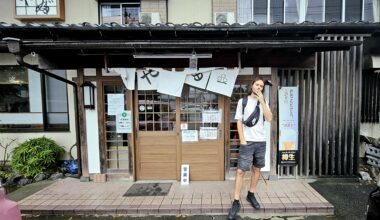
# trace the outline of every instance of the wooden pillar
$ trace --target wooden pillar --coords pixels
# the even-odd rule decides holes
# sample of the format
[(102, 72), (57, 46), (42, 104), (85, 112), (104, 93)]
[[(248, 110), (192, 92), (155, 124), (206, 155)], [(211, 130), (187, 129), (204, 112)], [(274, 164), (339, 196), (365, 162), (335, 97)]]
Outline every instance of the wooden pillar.
[(270, 147), (271, 145), (270, 158), (270, 170), (269, 179), (272, 180), (276, 180), (278, 179), (277, 172), (277, 160), (278, 132), (278, 100), (278, 84), (279, 86), (277, 68), (272, 68), (272, 78), (271, 97), (271, 111), (273, 115), (273, 118), (271, 124), (271, 140)]
[(89, 181), (88, 156), (87, 140), (86, 127), (86, 121), (84, 105), (83, 94), (83, 88), (80, 86), (83, 84), (84, 80), (84, 70), (82, 69), (77, 69), (77, 73), (78, 93), (78, 104), (79, 132), (78, 130), (80, 137), (81, 155), (81, 170), (82, 172), (81, 181)]

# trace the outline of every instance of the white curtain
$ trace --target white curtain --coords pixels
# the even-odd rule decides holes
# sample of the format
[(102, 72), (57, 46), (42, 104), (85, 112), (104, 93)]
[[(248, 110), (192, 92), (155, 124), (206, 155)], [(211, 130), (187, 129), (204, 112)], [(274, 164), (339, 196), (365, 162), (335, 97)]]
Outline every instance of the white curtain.
[(296, 0), (297, 10), (297, 12), (299, 16), (299, 22), (302, 22), (306, 20), (306, 18), (308, 7), (308, 1), (310, 0)]
[(373, 0), (373, 12), (374, 22), (379, 22), (380, 20), (380, 0)]

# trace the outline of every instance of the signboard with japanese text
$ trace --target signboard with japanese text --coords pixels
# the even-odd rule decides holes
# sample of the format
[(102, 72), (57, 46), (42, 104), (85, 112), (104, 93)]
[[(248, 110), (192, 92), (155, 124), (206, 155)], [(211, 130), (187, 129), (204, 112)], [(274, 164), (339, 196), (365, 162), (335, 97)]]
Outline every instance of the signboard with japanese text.
[(107, 94), (107, 114), (110, 115), (116, 115), (124, 111), (124, 94)]
[(202, 123), (221, 123), (222, 109), (218, 109), (220, 110), (203, 110), (202, 113)]
[(198, 140), (198, 131), (196, 130), (183, 130), (181, 131), (182, 137), (182, 142), (197, 142)]
[(298, 107), (298, 87), (281, 87), (279, 90), (279, 145), (279, 164), (297, 164), (298, 162)]
[(116, 115), (116, 133), (132, 133), (132, 115), (131, 111), (125, 111)]
[(216, 127), (200, 127), (200, 135), (199, 133), (200, 139), (216, 140), (218, 137), (218, 128)]

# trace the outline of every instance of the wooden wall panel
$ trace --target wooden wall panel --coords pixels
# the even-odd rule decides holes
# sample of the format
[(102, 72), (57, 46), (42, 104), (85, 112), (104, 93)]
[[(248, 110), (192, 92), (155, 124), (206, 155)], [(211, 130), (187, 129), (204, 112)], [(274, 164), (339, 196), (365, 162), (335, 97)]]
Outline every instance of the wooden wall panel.
[[(314, 69), (279, 69), (278, 73), (279, 81), (279, 86), (299, 86), (299, 151), (300, 155), (299, 164), (298, 175), (303, 176), (351, 176), (357, 174), (358, 170), (358, 162), (360, 119), (360, 112), (362, 85), (361, 81), (362, 73), (362, 45), (353, 47), (347, 51), (338, 51), (322, 52), (316, 53), (316, 61)], [(355, 36), (351, 35), (345, 36), (325, 35), (320, 36), (321, 40), (335, 40), (339, 41), (350, 40), (359, 40), (363, 41), (364, 36)], [(288, 175), (290, 167), (286, 167), (279, 170), (280, 175)]]
[(173, 180), (177, 179), (177, 136), (175, 132), (139, 132), (138, 138), (138, 155), (137, 153), (138, 161), (137, 166), (139, 166), (138, 169), (137, 180), (152, 180), (156, 179), (161, 180)]

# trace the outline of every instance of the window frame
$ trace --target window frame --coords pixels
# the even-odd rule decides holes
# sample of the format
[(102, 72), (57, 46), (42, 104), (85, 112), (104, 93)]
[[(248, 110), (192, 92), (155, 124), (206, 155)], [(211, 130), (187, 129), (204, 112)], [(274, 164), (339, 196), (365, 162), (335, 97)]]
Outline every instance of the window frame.
[[(42, 75), (44, 74), (39, 74), (38, 77), (40, 85), (39, 86), (41, 111), (31, 112), (30, 106), (28, 112), (1, 112), (0, 114), (10, 114), (12, 115), (23, 114), (27, 115), (40, 114), (42, 115), (42, 119), (41, 123), (30, 123), (20, 124), (18, 123), (14, 124), (10, 123), (4, 124), (0, 124), (0, 133), (19, 133), (42, 132), (70, 132), (70, 121), (69, 100), (68, 93), (67, 84), (65, 84), (65, 93), (62, 95), (66, 97), (66, 103), (67, 125), (65, 128), (59, 128), (49, 127), (47, 118), (48, 116), (47, 97), (46, 90), (47, 88), (45, 80), (48, 76)], [(25, 68), (29, 78), (29, 74), (38, 74), (38, 72), (33, 71), (25, 67), (20, 66), (16, 65), (2, 65), (2, 67), (11, 67), (13, 66)], [(31, 102), (31, 97), (29, 92), (29, 102)], [(21, 125), (18, 127), (8, 127), (10, 126), (14, 126), (16, 125)], [(63, 70), (66, 76), (67, 78), (67, 71)], [(28, 92), (31, 88), (28, 85)], [(23, 126), (29, 126), (24, 128)]]
[[(347, 18), (346, 17), (346, 0), (340, 0), (341, 2), (340, 15), (341, 19), (337, 22), (344, 22), (349, 19)], [(271, 6), (274, 0), (267, 0), (267, 24), (277, 23), (270, 20), (272, 19), (271, 15), (272, 9), (271, 11)], [(299, 13), (298, 23), (301, 23), (306, 21), (307, 14), (305, 10), (303, 9), (306, 7), (301, 7), (301, 11)], [(364, 9), (365, 0), (360, 0), (360, 4), (361, 8), (359, 9), (360, 15), (360, 21), (364, 21), (365, 16)], [(283, 13), (281, 22), (285, 23), (286, 15), (287, 11), (285, 6), (288, 0), (282, 0), (282, 13)], [(322, 0), (322, 21), (320, 22), (326, 22), (326, 1), (328, 0)], [(251, 4), (250, 13), (249, 17), (253, 19), (252, 20), (254, 23), (254, 1), (256, 0), (250, 0)], [(304, 6), (306, 0), (300, 0), (300, 4)], [(237, 9), (239, 7), (239, 3), (237, 0), (236, 5)], [(368, 22), (375, 22), (376, 18), (373, 17), (373, 20)], [(239, 14), (237, 17), (239, 18)], [(376, 1), (378, 0), (373, 0)]]
[(138, 21), (140, 20), (141, 6), (141, 1), (137, 0), (133, 1), (134, 2), (116, 1), (107, 1), (103, 0), (98, 2), (99, 7), (98, 5), (99, 18), (98, 20), (99, 24), (104, 24), (103, 20), (102, 7), (106, 5), (118, 5), (120, 14), (118, 23), (121, 24), (123, 24), (123, 5), (136, 5), (138, 4), (140, 10), (138, 16)]

